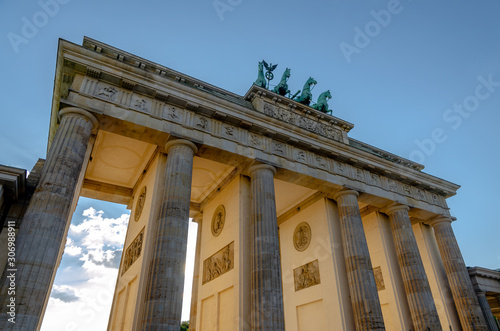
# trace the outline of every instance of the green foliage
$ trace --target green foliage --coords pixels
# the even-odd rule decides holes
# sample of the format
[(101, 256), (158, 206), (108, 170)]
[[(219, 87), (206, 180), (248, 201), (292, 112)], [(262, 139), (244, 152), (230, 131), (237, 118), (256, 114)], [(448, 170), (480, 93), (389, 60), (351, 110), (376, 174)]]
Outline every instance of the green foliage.
[(185, 331), (189, 330), (189, 321), (184, 321), (181, 323), (180, 330), (181, 331)]

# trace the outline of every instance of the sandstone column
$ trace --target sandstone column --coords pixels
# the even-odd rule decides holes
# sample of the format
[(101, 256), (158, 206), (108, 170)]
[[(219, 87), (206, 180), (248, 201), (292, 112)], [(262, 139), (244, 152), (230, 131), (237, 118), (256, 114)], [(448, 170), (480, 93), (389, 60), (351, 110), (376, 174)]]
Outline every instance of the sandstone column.
[(165, 147), (168, 154), (165, 169), (165, 184), (157, 221), (155, 225), (153, 249), (149, 269), (141, 330), (159, 330), (178, 331), (180, 326), (182, 303), (187, 242), (191, 189), (193, 158), (198, 148), (192, 143), (185, 140), (174, 140), (167, 143)]
[(406, 294), (415, 331), (442, 330), (439, 318), (425, 271), (419, 252), (417, 244), (412, 228), (408, 213), (409, 208), (404, 205), (397, 204), (387, 208), (384, 212), (389, 215), (390, 223), (395, 246)]
[(488, 330), (471, 281), (457, 242), (451, 226), (452, 219), (444, 216), (433, 219), (427, 222), (433, 227), (439, 249), (443, 262), (454, 301), (463, 330), (468, 331), (473, 331)]
[(356, 330), (385, 330), (384, 322), (372, 267), (365, 235), (359, 209), (357, 198), (359, 194), (353, 190), (341, 190), (335, 194), (333, 198), (337, 201), (339, 211), (341, 231), (347, 275)]
[(476, 291), (476, 293), (478, 300), (479, 304), (481, 308), (488, 327), (488, 330), (493, 331), (497, 331), (499, 330), (497, 326), (496, 322), (492, 313), (491, 308), (486, 297), (486, 296), (485, 292), (481, 291)]
[(198, 224), (197, 235), (196, 247), (195, 256), (194, 269), (192, 287), (191, 304), (190, 313), (190, 317), (189, 330), (196, 331), (198, 294), (198, 289), (200, 269), (200, 257), (201, 247), (202, 225), (202, 214), (197, 214), (192, 220)]
[(35, 330), (39, 328), (53, 281), (70, 220), (70, 211), (91, 134), (98, 127), (98, 121), (92, 114), (82, 109), (70, 107), (60, 111), (61, 122), (48, 153), (38, 186), (32, 197), (20, 227), (16, 241), (16, 260), (15, 269), (16, 289), (15, 293), (16, 311), (15, 325), (7, 322), (7, 304), (11, 296), (7, 294), (8, 284), (5, 271), (2, 277), (0, 325), (17, 330)]
[(265, 164), (251, 166), (248, 172), (251, 176), (252, 208), (251, 281), (251, 331), (284, 331), (284, 315), (281, 276), (281, 269), (278, 230), (273, 176), (277, 170), (273, 167)]

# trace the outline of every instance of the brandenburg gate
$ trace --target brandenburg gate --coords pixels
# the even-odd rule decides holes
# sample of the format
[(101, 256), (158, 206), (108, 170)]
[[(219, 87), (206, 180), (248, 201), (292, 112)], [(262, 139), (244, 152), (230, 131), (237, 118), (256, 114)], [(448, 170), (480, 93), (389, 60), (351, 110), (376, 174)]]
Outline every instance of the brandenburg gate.
[(59, 41), (47, 156), (38, 185), (17, 234), (17, 310), (16, 325), (7, 324), (8, 284), (5, 272), (2, 277), (2, 302), (0, 324), (18, 330), (39, 330), (59, 262), (62, 256), (70, 221), (79, 196), (123, 204), (132, 209), (107, 330), (178, 330), (180, 325), (188, 224), (191, 217), (198, 225), (190, 330), (290, 330), (488, 330), (452, 229), (452, 221), (446, 201), (460, 186), (422, 172), (423, 166), (349, 137), (353, 124), (254, 83), (243, 97), (86, 37), (82, 46), (63, 40)]

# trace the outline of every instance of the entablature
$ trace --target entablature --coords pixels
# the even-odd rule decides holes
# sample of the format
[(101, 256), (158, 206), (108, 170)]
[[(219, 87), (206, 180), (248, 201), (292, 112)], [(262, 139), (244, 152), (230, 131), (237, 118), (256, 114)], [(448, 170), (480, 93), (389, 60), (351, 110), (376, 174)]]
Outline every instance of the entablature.
[[(101, 117), (112, 117), (152, 129), (193, 139), (197, 142), (215, 147), (222, 146), (232, 153), (242, 153), (249, 158), (259, 158), (273, 164), (315, 177), (328, 179), (364, 192), (371, 192), (408, 205), (426, 209), (428, 205), (435, 205), (447, 212), (445, 198), (454, 195), (459, 186), (419, 171), (418, 165), (395, 155), (346, 137), (352, 124), (302, 105), (294, 105), (295, 101), (283, 97), (279, 99), (271, 92), (253, 85), (244, 98), (194, 79), (188, 82), (189, 76), (172, 76), (172, 71), (166, 67), (154, 66), (149, 62), (141, 62), (136, 66), (131, 55), (123, 56), (128, 62), (108, 56), (103, 50), (86, 48), (61, 40), (58, 59), (51, 125), (51, 133), (57, 126), (57, 113), (62, 106), (73, 106), (82, 107)], [(295, 117), (292, 123), (285, 118)], [(289, 112), (287, 117), (278, 113)], [(158, 72), (158, 67), (164, 68)]]

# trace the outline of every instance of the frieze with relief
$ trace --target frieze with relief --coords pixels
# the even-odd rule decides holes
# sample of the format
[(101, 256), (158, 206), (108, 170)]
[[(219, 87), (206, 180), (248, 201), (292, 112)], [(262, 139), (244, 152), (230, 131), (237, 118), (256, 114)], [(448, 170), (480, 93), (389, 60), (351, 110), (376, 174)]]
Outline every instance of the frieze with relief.
[[(367, 184), (379, 187), (383, 189), (446, 208), (446, 203), (443, 197), (433, 192), (418, 188), (391, 178), (381, 176), (370, 172), (310, 151), (306, 152), (302, 151), (298, 152), (295, 146), (289, 148), (289, 144), (272, 140), (268, 146), (265, 138), (258, 134), (251, 132), (243, 133), (244, 129), (239, 128), (223, 123), (219, 126), (215, 125), (218, 120), (200, 115), (188, 110), (175, 108), (169, 105), (165, 105), (163, 119), (187, 125), (188, 118), (193, 118), (193, 128), (215, 134), (214, 127), (219, 127), (224, 131), (219, 133), (222, 137), (244, 143), (249, 146), (265, 150), (273, 154), (289, 158), (311, 166), (321, 168), (344, 177), (364, 182)], [(99, 99), (111, 101), (137, 109), (144, 112), (149, 112), (152, 105), (149, 99), (122, 89), (108, 85), (86, 78), (84, 84), (83, 93), (90, 93)], [(268, 103), (264, 103), (264, 113), (276, 118), (339, 141), (343, 141), (341, 130), (304, 116)]]
[(148, 99), (139, 95), (135, 95), (135, 93), (132, 97), (131, 102), (131, 107), (141, 111), (144, 112), (148, 112), (150, 111), (151, 103)]
[(136, 237), (133, 241), (128, 247), (125, 252), (122, 265), (122, 270), (121, 275), (123, 275), (133, 264), (141, 255), (143, 243), (144, 231), (144, 226), (141, 231)]
[(322, 136), (341, 142), (343, 141), (342, 134), (341, 130), (332, 127), (315, 120), (308, 118), (303, 115), (295, 113), (285, 109), (272, 105), (268, 103), (264, 103), (263, 110), (264, 114), (268, 115), (285, 122), (294, 125), (315, 133)]
[(202, 284), (206, 284), (208, 282), (226, 273), (234, 268), (234, 242), (232, 242), (208, 258), (203, 262), (203, 279)]
[(118, 91), (115, 87), (106, 85), (101, 85), (97, 90), (97, 94), (96, 92), (97, 97), (103, 98), (103, 99), (111, 101), (115, 101)]
[(318, 260), (313, 260), (315, 261), (310, 262), (295, 269), (294, 270), (294, 278), (295, 292), (321, 283), (320, 277), (319, 266)]

